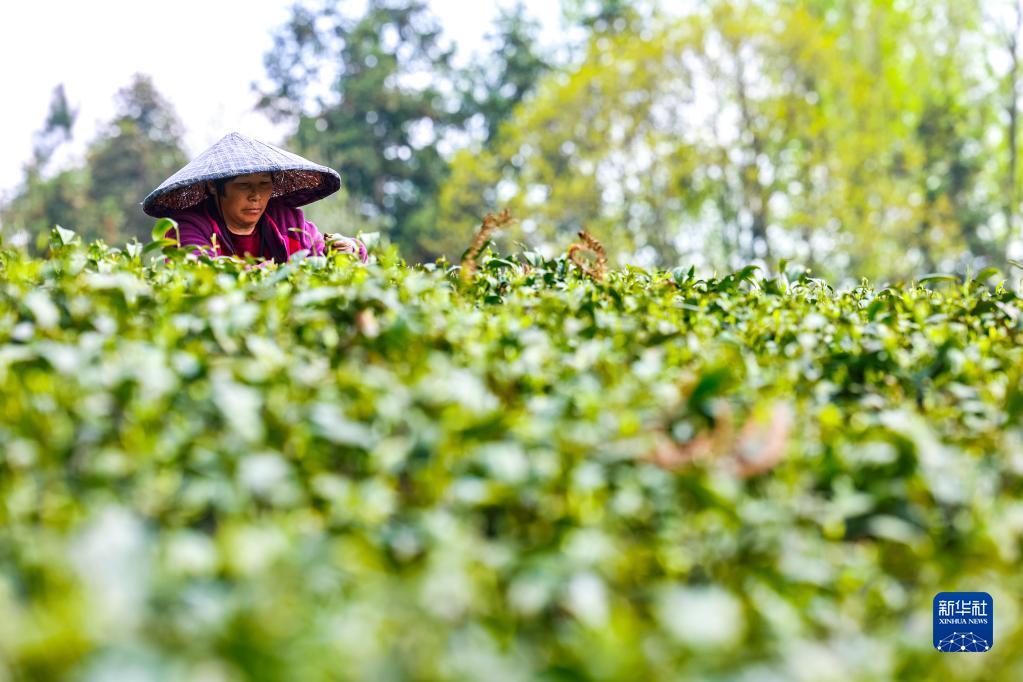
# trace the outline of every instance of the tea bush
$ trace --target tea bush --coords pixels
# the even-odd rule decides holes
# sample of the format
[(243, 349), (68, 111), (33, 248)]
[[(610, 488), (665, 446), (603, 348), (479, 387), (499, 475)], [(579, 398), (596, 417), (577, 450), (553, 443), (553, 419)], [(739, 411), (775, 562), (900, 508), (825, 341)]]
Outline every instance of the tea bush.
[[(878, 290), (867, 284), (841, 292), (795, 267), (768, 277), (753, 268), (705, 280), (684, 269), (650, 273), (630, 266), (591, 280), (566, 258), (498, 257), (487, 249), (471, 279), (443, 262), (409, 269), (389, 251), (363, 266), (344, 253), (261, 267), (134, 244), (118, 250), (59, 231), (47, 259), (0, 251), (0, 680), (578, 680), (645, 679), (762, 680), (1019, 679), (1023, 672), (1023, 628), (1020, 624), (1023, 444), (1023, 327), (1019, 297), (991, 270), (968, 282), (942, 276)], [(979, 656), (939, 655), (931, 646), (931, 599), (941, 590), (984, 590), (996, 599), (994, 650)]]

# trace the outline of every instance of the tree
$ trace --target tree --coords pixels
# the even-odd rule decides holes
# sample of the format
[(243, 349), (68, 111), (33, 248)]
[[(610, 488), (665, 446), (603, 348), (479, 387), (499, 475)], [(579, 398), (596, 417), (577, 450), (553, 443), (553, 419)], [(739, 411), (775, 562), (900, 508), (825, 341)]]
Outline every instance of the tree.
[(33, 237), (45, 236), (55, 224), (70, 225), (75, 224), (85, 206), (84, 190), (87, 184), (86, 175), (79, 170), (65, 170), (47, 178), (47, 170), (58, 149), (71, 140), (77, 112), (69, 104), (63, 84), (54, 89), (49, 109), (42, 128), (34, 135), (33, 156), (24, 168), (24, 179), (20, 188), (0, 212), (0, 220), (6, 232), (17, 234), (29, 247), (34, 245)]
[[(669, 186), (674, 180), (667, 165), (660, 164), (650, 152), (660, 138), (678, 132), (672, 120), (657, 120), (653, 110), (669, 53), (680, 44), (674, 39), (641, 41), (628, 32), (593, 38), (581, 63), (566, 74), (553, 73), (540, 84), (535, 95), (517, 109), (514, 118), (502, 129), (498, 140), (487, 150), (468, 149), (453, 158), (453, 176), (441, 195), (442, 223), (472, 225), (483, 212), (503, 203), (522, 219), (522, 225), (498, 240), (505, 246), (518, 239), (535, 248), (574, 238), (576, 232), (584, 228), (598, 235), (612, 253), (620, 255), (646, 245), (668, 258), (673, 246), (664, 240), (667, 214), (676, 209)], [(671, 149), (677, 149), (683, 138), (675, 138)], [(664, 110), (667, 119), (674, 119), (674, 110)]]
[[(1021, 42), (1023, 35), (1023, 0), (989, 0), (984, 5), (990, 39), (988, 43), (997, 48), (987, 55), (991, 75), (1000, 81), (1000, 91), (996, 96), (1002, 103), (1000, 108), (1004, 110), (1004, 135), (1002, 173), (1002, 209), (1004, 224), (1001, 246), (1006, 249), (1012, 240), (1023, 238), (1023, 226), (1019, 219), (1020, 196), (1019, 147), (1020, 109), (1019, 104), (1023, 62)], [(1008, 62), (1003, 74), (998, 74), (996, 63), (1003, 61)]]
[(516, 106), (534, 91), (536, 84), (553, 66), (550, 59), (538, 49), (540, 28), (539, 22), (529, 17), (521, 0), (510, 8), (502, 8), (495, 22), (494, 31), (488, 34), (489, 55), (470, 67), (465, 75), (469, 82), (465, 99), (466, 114), (479, 115), (485, 134), (485, 144), (491, 145), (496, 139), (499, 128), (511, 115)]
[[(1000, 205), (1000, 163), (989, 163), (1004, 156), (990, 135), (997, 123), (997, 97), (985, 63), (990, 41), (985, 38), (980, 3), (973, 0), (906, 3), (900, 6), (881, 0), (866, 3), (841, 0), (800, 3), (839, 37), (832, 51), (842, 59), (857, 62), (871, 80), (865, 86), (863, 100), (851, 102), (850, 115), (829, 120), (830, 128), (852, 121), (855, 145), (868, 141), (869, 157), (857, 152), (861, 159), (853, 177), (876, 189), (872, 195), (846, 194), (844, 235), (852, 238), (849, 249), (852, 268), (870, 274), (882, 272), (906, 276), (928, 270), (979, 267), (998, 258), (997, 212)], [(888, 238), (878, 241), (878, 231)]]
[(569, 24), (579, 25), (591, 34), (622, 33), (628, 31), (635, 33), (639, 23), (645, 15), (648, 15), (656, 9), (659, 4), (656, 0), (562, 0), (562, 14)]
[(909, 276), (925, 268), (964, 266), (989, 245), (994, 173), (982, 164), (992, 119), (990, 102), (978, 71), (976, 4), (945, 2), (716, 0), (682, 15), (651, 14), (646, 23), (614, 33), (592, 33), (582, 58), (563, 73), (552, 74), (502, 128), (496, 144), (458, 154), (442, 196), (442, 222), (465, 222), (486, 207), (507, 206), (524, 219), (521, 232), (507, 234), (535, 248), (563, 245), (584, 227), (612, 246), (619, 261), (667, 266), (689, 262), (729, 269), (752, 260), (768, 267), (778, 258), (797, 258), (825, 276)]
[(129, 85), (116, 94), (117, 110), (115, 117), (88, 150), (86, 167), (90, 178), (88, 196), (93, 205), (95, 223), (89, 227), (103, 238), (112, 243), (135, 237), (147, 240), (154, 220), (141, 211), (141, 202), (146, 195), (187, 161), (181, 146), (182, 127), (171, 105), (157, 91), (150, 77), (137, 73)]
[(72, 139), (74, 125), (78, 112), (72, 109), (67, 99), (63, 84), (58, 84), (54, 89), (49, 110), (42, 129), (35, 134), (33, 149), (33, 163), (36, 168), (41, 170), (52, 157), (58, 148)]
[[(444, 138), (464, 125), (465, 115), (453, 84), (452, 51), (441, 40), (441, 30), (421, 0), (370, 0), (364, 15), (355, 19), (343, 15), (335, 1), (316, 11), (296, 5), (291, 20), (274, 35), (275, 49), (264, 57), (272, 87), (262, 93), (260, 108), (281, 120), (294, 119), (298, 128), (288, 144), (341, 172), (350, 203), (363, 219), (384, 228), (409, 260), (426, 260), (436, 255), (423, 247), (420, 235), (436, 230), (436, 196), (449, 168), (440, 150)], [(316, 81), (330, 81), (327, 93), (312, 92)], [(336, 65), (336, 74), (329, 71), (328, 64)]]
[(181, 126), (172, 108), (159, 94), (148, 76), (136, 75), (128, 86), (116, 94), (117, 112), (115, 117), (88, 147), (84, 166), (71, 166), (46, 179), (40, 171), (58, 146), (69, 139), (75, 114), (68, 105), (62, 88), (58, 86), (42, 131), (37, 135), (34, 158), (27, 168), (23, 185), (3, 211), (3, 224), (44, 238), (56, 223), (74, 229), (88, 239), (100, 238), (112, 244), (123, 242), (132, 237), (148, 240), (153, 221), (141, 211), (141, 200), (156, 186), (184, 164), (185, 158), (180, 146)]

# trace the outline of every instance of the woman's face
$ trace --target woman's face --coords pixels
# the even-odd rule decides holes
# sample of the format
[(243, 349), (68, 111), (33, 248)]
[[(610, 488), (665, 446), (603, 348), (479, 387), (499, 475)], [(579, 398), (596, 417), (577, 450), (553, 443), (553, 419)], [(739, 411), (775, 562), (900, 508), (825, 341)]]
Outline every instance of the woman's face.
[(251, 231), (256, 225), (265, 210), (272, 193), (273, 187), (272, 177), (270, 173), (257, 173), (234, 177), (224, 184), (224, 196), (220, 198), (221, 206), (224, 217), (230, 227), (247, 231)]

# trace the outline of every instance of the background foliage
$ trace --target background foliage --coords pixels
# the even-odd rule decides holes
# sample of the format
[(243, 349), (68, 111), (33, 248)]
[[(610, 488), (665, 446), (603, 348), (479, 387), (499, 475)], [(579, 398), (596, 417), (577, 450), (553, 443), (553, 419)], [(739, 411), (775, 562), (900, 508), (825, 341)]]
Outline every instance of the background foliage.
[(101, 239), (110, 244), (123, 243), (131, 238), (146, 239), (154, 222), (141, 211), (141, 201), (147, 194), (187, 161), (181, 148), (182, 128), (170, 104), (163, 99), (147, 76), (138, 74), (130, 85), (116, 93), (117, 114), (89, 145), (83, 166), (52, 170), (51, 161), (58, 148), (70, 140), (77, 112), (71, 109), (61, 85), (55, 89), (47, 120), (38, 135), (33, 159), (26, 165), (24, 185), (0, 212), (5, 232), (22, 239), (28, 246), (44, 245), (54, 224), (77, 228), (86, 238)]
[[(506, 5), (487, 38), (485, 53), (455, 58), (451, 43), (423, 0), (370, 0), (358, 15), (345, 2), (311, 0), (295, 4), (287, 23), (277, 28), (258, 86), (261, 110), (293, 131), (281, 144), (338, 168), (346, 180), (341, 198), (309, 207), (311, 217), (330, 231), (379, 230), (410, 262), (455, 261), (484, 212), (509, 207), (525, 221), (498, 241), (507, 250), (517, 242), (545, 254), (583, 227), (600, 237), (617, 263), (665, 267), (695, 263), (702, 273), (792, 257), (828, 278), (906, 278), (921, 272), (978, 270), (1022, 255), (1018, 159), (1019, 43), (1022, 13), (1016, 0), (819, 0), (716, 0), (695, 4), (610, 0), (562, 0), (565, 29), (555, 47), (541, 44), (539, 27), (520, 3)], [(22, 187), (1, 212), (5, 231), (43, 239), (55, 222), (116, 244), (148, 231), (137, 204), (150, 189), (182, 163), (179, 126), (169, 105), (142, 75), (119, 95), (121, 113), (89, 148), (83, 168), (48, 168), (48, 159), (71, 135), (75, 114), (59, 87)]]

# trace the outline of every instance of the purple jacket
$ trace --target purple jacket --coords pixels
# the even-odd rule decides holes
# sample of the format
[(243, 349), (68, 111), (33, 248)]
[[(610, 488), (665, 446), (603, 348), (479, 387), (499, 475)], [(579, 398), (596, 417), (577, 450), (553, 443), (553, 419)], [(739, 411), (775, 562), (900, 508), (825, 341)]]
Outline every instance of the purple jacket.
[[(308, 248), (310, 255), (323, 255), (326, 245), (323, 237), (315, 225), (306, 219), (301, 209), (284, 206), (271, 198), (257, 226), (262, 236), (262, 252), (264, 256), (278, 263), (286, 262), (296, 251)], [(170, 217), (178, 223), (181, 247), (194, 247), (197, 252), (203, 247), (214, 248), (213, 236), (216, 235), (216, 247), (211, 254), (215, 256), (235, 255), (235, 245), (211, 198), (195, 206), (176, 213)], [(354, 238), (347, 238), (340, 244), (341, 250), (355, 253), (364, 264), (368, 259), (368, 253), (362, 242)], [(172, 240), (175, 236), (173, 228), (164, 235)]]

